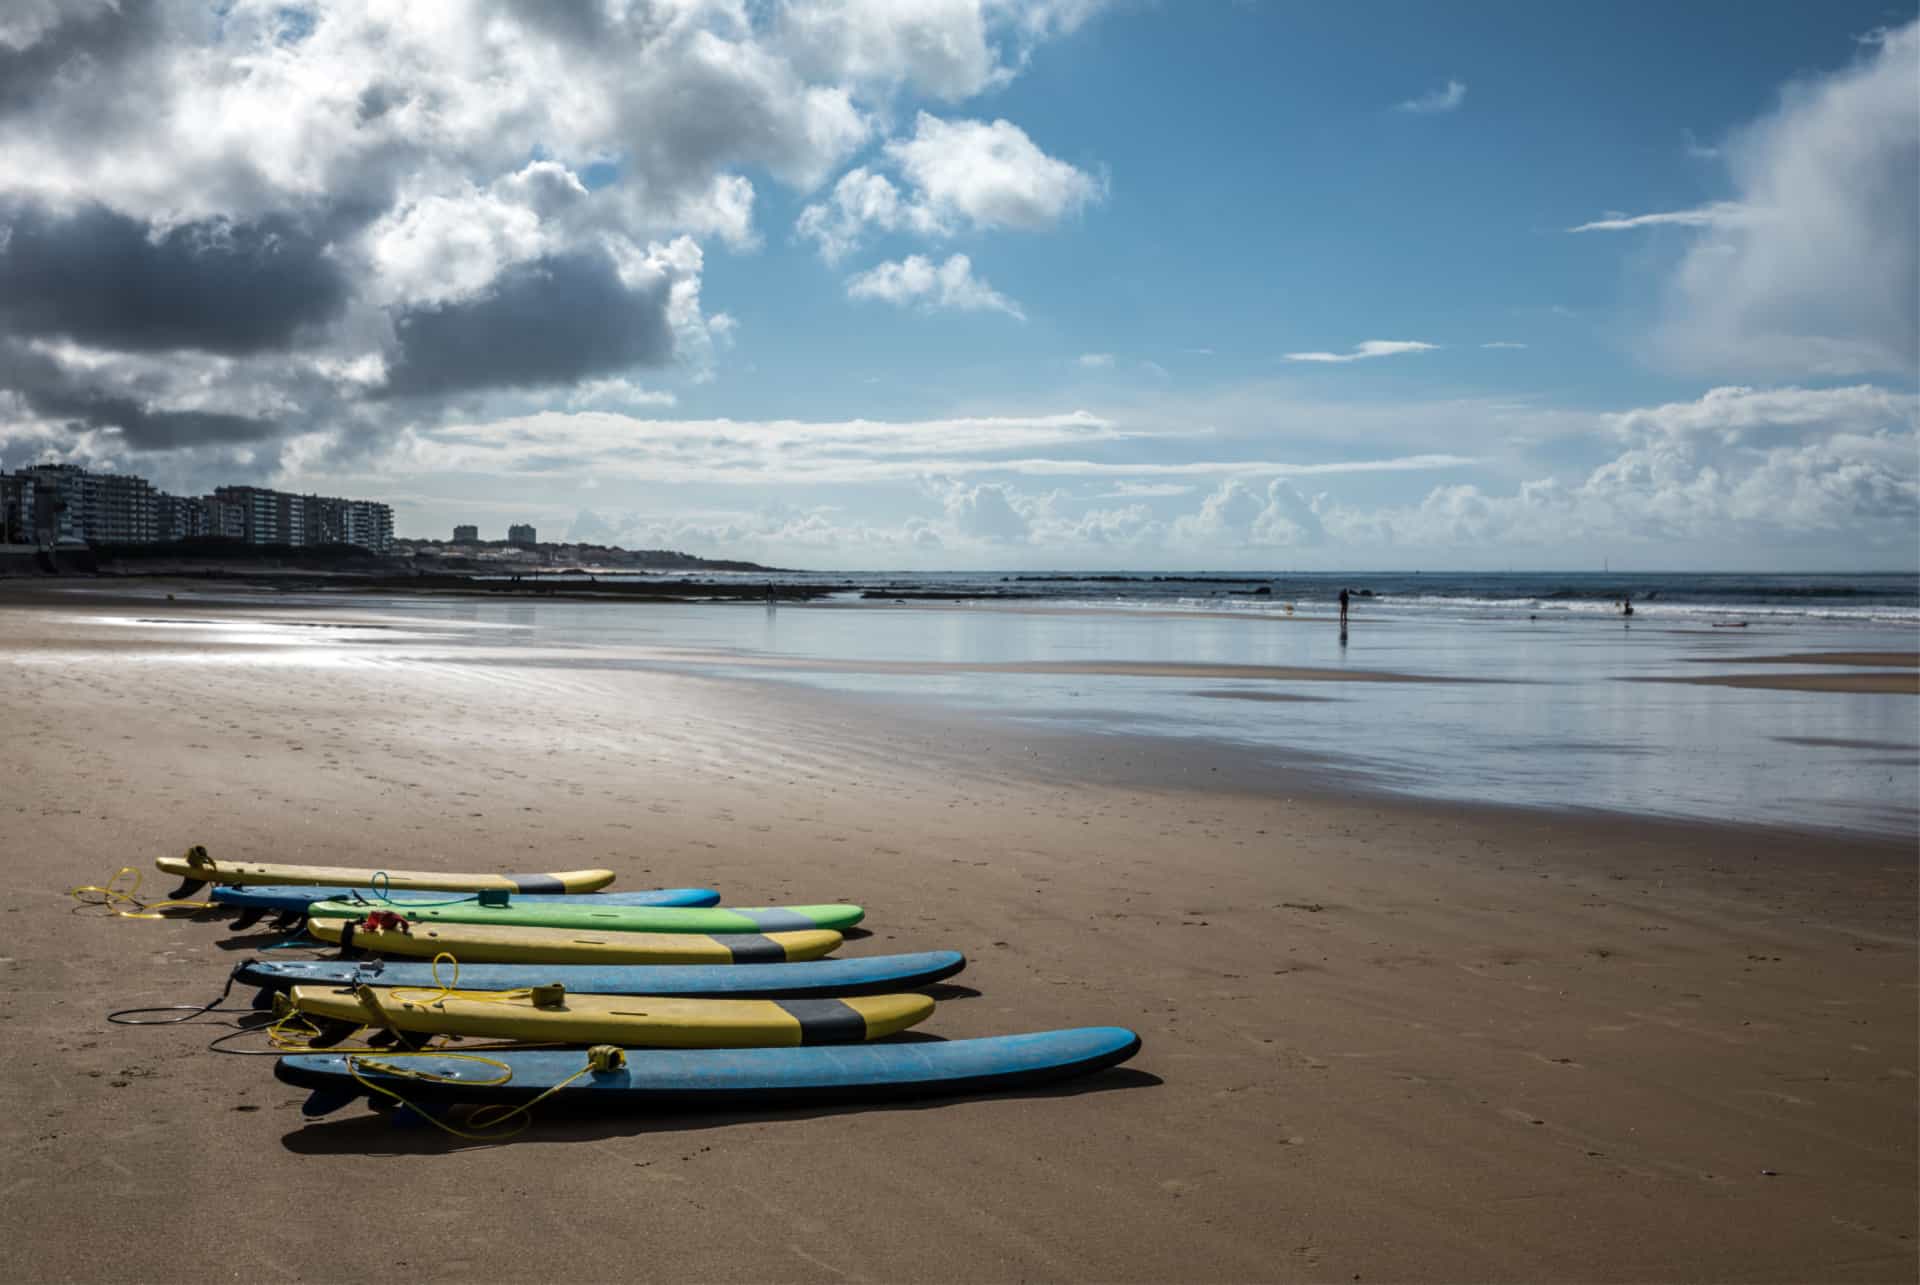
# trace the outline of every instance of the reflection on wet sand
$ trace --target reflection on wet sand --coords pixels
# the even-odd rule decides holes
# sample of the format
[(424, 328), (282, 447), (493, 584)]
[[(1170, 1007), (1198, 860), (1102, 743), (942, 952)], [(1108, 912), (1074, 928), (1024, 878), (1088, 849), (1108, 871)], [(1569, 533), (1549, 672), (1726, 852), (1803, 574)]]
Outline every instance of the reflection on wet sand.
[(672, 659), (697, 659), (704, 664), (743, 664), (758, 668), (860, 674), (1005, 674), (1290, 681), (1384, 683), (1440, 683), (1495, 682), (1499, 679), (1428, 675), (1374, 670), (1242, 664), (1129, 661), (1122, 660), (990, 662), (881, 660), (841, 660), (807, 657), (753, 655), (725, 657), (672, 654)]
[(1200, 698), (1238, 700), (1261, 702), (1322, 702), (1338, 698), (1299, 693), (1264, 690), (1236, 689), (1222, 688), (1218, 689), (1188, 691), (1187, 695)]
[[(1910, 835), (1920, 814), (1920, 782), (1871, 759), (1863, 744), (1911, 740), (1915, 691), (1919, 689), (1910, 627), (1808, 622), (1756, 631), (1642, 629), (1590, 618), (1526, 621), (1395, 620), (1393, 629), (1356, 628), (1343, 648), (1332, 625), (1279, 629), (1233, 615), (1045, 609), (786, 607), (776, 613), (717, 604), (519, 602), (285, 595), (274, 601), (181, 602), (179, 618), (146, 601), (133, 610), (92, 614), (60, 658), (87, 666), (117, 655), (185, 664), (460, 669), (529, 691), (566, 675), (636, 671), (807, 689), (948, 719), (998, 720), (1034, 734), (1156, 737), (1210, 759), (1209, 776), (1307, 763), (1348, 787), (1444, 799)], [(29, 636), (12, 653), (35, 664), (54, 658)]]

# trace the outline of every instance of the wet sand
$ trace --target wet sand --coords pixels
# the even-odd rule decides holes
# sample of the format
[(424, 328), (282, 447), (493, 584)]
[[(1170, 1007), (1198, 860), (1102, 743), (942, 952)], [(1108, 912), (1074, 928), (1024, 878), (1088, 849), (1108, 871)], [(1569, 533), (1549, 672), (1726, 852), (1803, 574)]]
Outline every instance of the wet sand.
[(1188, 692), (1191, 697), (1207, 699), (1223, 699), (1260, 702), (1289, 703), (1322, 701), (1330, 698), (1288, 692), (1242, 689), (1205, 689)]
[(1689, 676), (1652, 676), (1635, 678), (1628, 681), (1684, 684), (1779, 691), (1920, 695), (1920, 674), (1896, 671), (1871, 671), (1839, 673), (1806, 673), (1720, 674)]
[(1883, 651), (1855, 652), (1828, 652), (1775, 655), (1731, 657), (1719, 658), (1723, 663), (1727, 661), (1748, 664), (1788, 664), (1850, 666), (1877, 668), (1892, 668), (1897, 667), (1920, 668), (1920, 653)]
[[(1210, 663), (1127, 661), (1027, 661), (1014, 663), (862, 660), (840, 661), (785, 657), (777, 659), (754, 657), (740, 662), (761, 668), (788, 668), (853, 673), (950, 673), (1060, 675), (1294, 681), (1393, 683), (1445, 683), (1490, 681), (1362, 669)], [(711, 655), (698, 658), (704, 663), (715, 663)]]
[[(1340, 796), (1217, 747), (1122, 737), (1047, 736), (925, 707), (673, 673), (438, 662), (379, 645), (196, 646), (16, 609), (0, 611), (0, 845), (6, 865), (4, 1189), (13, 1262), (39, 1280), (546, 1279), (608, 1269), (699, 1280), (1912, 1280), (1916, 1273), (1916, 884), (1913, 842)], [(1146, 1047), (1130, 1066), (1062, 1091), (907, 1108), (608, 1118), (546, 1109), (520, 1140), (484, 1146), (389, 1127), (362, 1110), (307, 1123), (266, 1062), (205, 1053), (211, 1027), (134, 1030), (104, 1023), (109, 1008), (211, 999), (231, 962), (273, 937), (199, 921), (133, 922), (69, 913), (65, 888), (191, 845), (293, 861), (520, 870), (611, 865), (626, 888), (711, 882), (735, 904), (859, 900), (873, 932), (843, 954), (955, 947), (972, 961), (923, 1030), (947, 1038), (1110, 1022), (1140, 1030)]]

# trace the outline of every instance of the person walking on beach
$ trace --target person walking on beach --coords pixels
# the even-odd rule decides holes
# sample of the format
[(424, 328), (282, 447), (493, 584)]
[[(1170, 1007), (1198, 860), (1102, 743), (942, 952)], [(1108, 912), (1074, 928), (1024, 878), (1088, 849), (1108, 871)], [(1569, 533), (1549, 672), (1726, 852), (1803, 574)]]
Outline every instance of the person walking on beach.
[(1349, 609), (1349, 591), (1343, 587), (1340, 591), (1338, 597), (1340, 630), (1343, 635), (1347, 632)]

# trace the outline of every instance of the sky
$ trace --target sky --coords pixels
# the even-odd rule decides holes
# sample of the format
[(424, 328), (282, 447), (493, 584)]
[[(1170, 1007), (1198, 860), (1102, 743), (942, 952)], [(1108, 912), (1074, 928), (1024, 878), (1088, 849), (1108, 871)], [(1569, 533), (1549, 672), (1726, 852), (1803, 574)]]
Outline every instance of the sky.
[(500, 539), (511, 521), (563, 537), (823, 569), (1912, 569), (1920, 564), (1920, 29), (1915, 7), (1882, 3), (1324, 4), (1213, 0), (282, 0), (11, 0), (0, 12), (0, 467), (53, 458), (138, 474), (185, 494), (237, 481), (389, 501), (401, 536), (446, 538), (458, 522)]

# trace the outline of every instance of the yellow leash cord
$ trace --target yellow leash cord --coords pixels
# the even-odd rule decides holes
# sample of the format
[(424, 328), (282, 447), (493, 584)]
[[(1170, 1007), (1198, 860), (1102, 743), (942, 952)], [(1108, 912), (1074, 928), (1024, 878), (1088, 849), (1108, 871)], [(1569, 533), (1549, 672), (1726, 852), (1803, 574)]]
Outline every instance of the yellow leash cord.
[[(159, 912), (172, 909), (189, 909), (196, 910), (213, 908), (215, 903), (208, 901), (166, 899), (150, 903), (142, 903), (137, 896), (143, 877), (138, 867), (123, 866), (103, 885), (82, 885), (69, 890), (69, 894), (82, 905), (106, 907), (113, 916), (125, 919), (160, 920), (173, 917)], [(132, 883), (124, 889), (117, 886), (122, 877), (132, 875)], [(133, 906), (132, 910), (120, 908), (123, 904)]]
[[(430, 1006), (454, 994), (458, 986), (460, 966), (456, 956), (449, 952), (443, 951), (436, 954), (431, 963), (432, 991), (425, 987), (392, 987), (390, 993), (394, 999), (426, 1006)], [(469, 1002), (511, 1003), (533, 997), (533, 988), (519, 988), (510, 990), (466, 992), (459, 996)], [(451, 966), (451, 977), (443, 982), (440, 971), (443, 961)], [(423, 994), (426, 998), (414, 998)]]
[[(436, 953), (431, 962), (432, 989), (425, 987), (394, 987), (391, 993), (395, 999), (405, 999), (425, 1005), (430, 1005), (446, 998), (453, 993), (458, 983), (460, 966), (456, 956), (449, 952), (444, 951)], [(443, 982), (440, 971), (443, 962), (451, 966), (451, 978)], [(410, 999), (417, 995), (425, 995), (424, 999)]]
[[(596, 1045), (587, 1050), (587, 1062), (581, 1069), (522, 1105), (488, 1104), (477, 1109), (468, 1117), (475, 1130), (462, 1129), (443, 1120), (406, 1098), (401, 1092), (367, 1078), (365, 1071), (431, 1083), (497, 1086), (509, 1083), (513, 1073), (508, 1063), (477, 1053), (444, 1049), (392, 1050), (371, 1047), (314, 1049), (310, 1042), (322, 1033), (319, 1027), (282, 995), (275, 1005), (285, 1007), (265, 1032), (272, 1047), (286, 1053), (343, 1053), (347, 1072), (359, 1085), (408, 1109), (446, 1133), (466, 1140), (484, 1142), (512, 1138), (531, 1126), (531, 1111), (542, 1101), (587, 1074), (625, 1066), (625, 1050), (613, 1045)], [(393, 988), (392, 995), (421, 994), (426, 998), (408, 1001), (430, 1005), (456, 992), (460, 962), (449, 952), (439, 952), (432, 961), (433, 988)], [(429, 1057), (477, 1064), (495, 1069), (499, 1075), (487, 1080), (469, 1080), (403, 1065), (405, 1060)], [(508, 991), (472, 993), (461, 997), (481, 1002), (511, 1002), (532, 996), (529, 988)], [(450, 966), (450, 975), (443, 980), (441, 964)], [(523, 1117), (516, 1126), (505, 1127), (518, 1117)], [(516, 1045), (520, 1049), (552, 1046)]]
[[(276, 1020), (266, 1031), (273, 1046), (287, 1051), (315, 1052), (310, 1043), (322, 1031), (284, 993), (275, 997)], [(433, 987), (389, 987), (391, 997), (406, 1003), (429, 1007), (456, 993), (459, 976), (459, 962), (451, 952), (439, 952), (432, 961)], [(376, 991), (364, 982), (352, 988), (358, 993), (371, 1021), (363, 1021), (363, 1026), (377, 1026), (397, 1033), (400, 1029), (375, 997)], [(467, 1002), (512, 1004), (535, 997), (535, 988), (460, 993), (459, 998)], [(451, 967), (451, 976), (443, 980), (440, 971), (443, 962)], [(385, 1051), (368, 1047), (355, 1051), (378, 1052)], [(549, 1045), (527, 1045), (523, 1047), (553, 1047)]]
[[(511, 1081), (513, 1071), (507, 1063), (477, 1054), (437, 1051), (368, 1054), (348, 1053), (345, 1058), (346, 1068), (355, 1081), (373, 1093), (387, 1097), (451, 1135), (473, 1141), (496, 1141), (516, 1136), (532, 1125), (531, 1112), (538, 1104), (589, 1073), (616, 1069), (625, 1065), (625, 1051), (617, 1046), (597, 1045), (587, 1049), (587, 1062), (581, 1069), (522, 1105), (490, 1104), (476, 1109), (467, 1119), (478, 1131), (463, 1130), (442, 1120), (412, 1102), (397, 1091), (366, 1078), (361, 1069), (429, 1083), (460, 1083), (483, 1087), (503, 1085)], [(474, 1062), (496, 1068), (501, 1074), (492, 1080), (464, 1081), (457, 1076), (410, 1069), (389, 1059), (429, 1057)], [(505, 1125), (518, 1116), (527, 1117), (509, 1130)]]
[(264, 1031), (269, 1043), (275, 1049), (284, 1053), (305, 1053), (343, 1051), (379, 1052), (373, 1045), (362, 1045), (358, 1049), (344, 1050), (336, 1046), (326, 1049), (315, 1049), (310, 1042), (322, 1034), (321, 1028), (314, 1023), (300, 1010), (289, 1004)]
[[(445, 1048), (395, 1051), (364, 1046), (350, 1050), (334, 1047), (325, 1051), (344, 1053), (347, 1072), (369, 1092), (393, 1100), (448, 1134), (472, 1141), (502, 1140), (518, 1135), (531, 1125), (531, 1111), (538, 1103), (588, 1073), (624, 1066), (625, 1054), (619, 1047), (593, 1046), (582, 1069), (521, 1105), (494, 1104), (480, 1107), (468, 1118), (478, 1131), (465, 1130), (447, 1123), (391, 1088), (366, 1078), (364, 1070), (432, 1083), (462, 1083), (486, 1087), (509, 1083), (513, 1070), (507, 1063), (477, 1053), (452, 1051)], [(291, 1052), (314, 1052), (309, 1043), (321, 1031), (291, 1004), (266, 1032), (275, 1048)], [(412, 995), (425, 996), (407, 1001), (429, 1006), (456, 992), (460, 963), (451, 952), (439, 952), (432, 961), (433, 988), (394, 988), (391, 993), (396, 998)], [(400, 1060), (426, 1057), (474, 1063), (498, 1070), (497, 1078), (474, 1081), (407, 1067)], [(472, 1001), (507, 1003), (531, 997), (531, 988), (497, 992), (476, 992), (461, 997)], [(526, 1117), (511, 1129), (504, 1126), (517, 1117)], [(443, 963), (450, 967), (450, 975), (443, 980), (441, 970)]]

